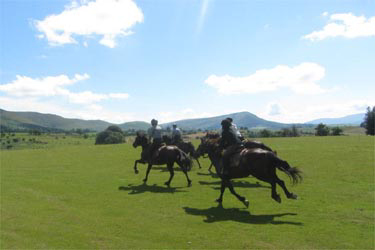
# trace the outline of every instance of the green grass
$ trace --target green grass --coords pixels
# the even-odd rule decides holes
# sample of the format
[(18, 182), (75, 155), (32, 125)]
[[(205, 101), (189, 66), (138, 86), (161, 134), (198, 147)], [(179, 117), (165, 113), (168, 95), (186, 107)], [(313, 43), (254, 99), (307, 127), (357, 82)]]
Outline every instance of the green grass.
[(285, 174), (278, 172), (279, 177), (285, 180), (289, 190), (299, 195), (299, 200), (288, 200), (278, 186), (282, 201), (281, 205), (271, 199), (269, 185), (254, 178), (248, 178), (235, 181), (236, 191), (250, 199), (249, 210), (226, 190), (222, 209), (213, 202), (219, 195), (219, 180), (208, 174), (207, 168), (209, 164), (207, 159), (201, 161), (203, 169), (194, 168), (189, 174), (194, 186), (188, 188), (184, 175), (177, 170), (170, 189), (162, 186), (169, 176), (164, 167), (156, 167), (151, 171), (147, 187), (141, 184), (147, 166), (139, 165), (140, 174), (135, 175), (133, 169), (134, 160), (138, 158), (140, 149), (133, 149), (130, 144), (97, 146), (81, 141), (81, 144), (54, 146), (44, 149), (1, 150), (1, 249), (93, 249), (175, 248), (208, 249), (290, 248), (295, 249), (374, 249), (374, 137), (360, 136), (330, 137), (268, 138), (260, 140), (278, 151), (278, 155), (292, 165), (300, 167), (304, 172), (304, 180), (300, 185), (292, 186)]

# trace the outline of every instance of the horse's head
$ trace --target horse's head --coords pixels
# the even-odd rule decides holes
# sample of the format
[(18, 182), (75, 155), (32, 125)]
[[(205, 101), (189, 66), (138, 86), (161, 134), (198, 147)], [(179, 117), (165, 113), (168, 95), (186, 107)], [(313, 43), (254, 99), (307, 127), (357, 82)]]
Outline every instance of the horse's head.
[(143, 146), (148, 144), (148, 140), (144, 132), (140, 131), (139, 130), (136, 134), (136, 136), (135, 140), (133, 144), (134, 149), (135, 148), (139, 146)]
[(215, 153), (219, 147), (219, 142), (220, 138), (216, 138), (210, 139), (206, 137), (202, 137), (204, 138), (201, 138), (201, 142), (196, 151), (196, 155), (197, 157), (202, 156), (206, 154)]

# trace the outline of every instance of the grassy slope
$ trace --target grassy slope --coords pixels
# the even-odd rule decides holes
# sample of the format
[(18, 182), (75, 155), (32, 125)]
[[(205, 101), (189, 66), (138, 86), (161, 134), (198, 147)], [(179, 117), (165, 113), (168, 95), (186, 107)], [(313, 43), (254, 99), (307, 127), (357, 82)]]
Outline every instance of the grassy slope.
[(288, 200), (281, 194), (283, 201), (280, 205), (271, 199), (269, 185), (253, 178), (236, 180), (236, 190), (251, 200), (250, 208), (246, 209), (227, 190), (224, 199), (224, 208), (217, 208), (213, 201), (219, 194), (218, 179), (207, 175), (208, 160), (202, 160), (204, 170), (194, 169), (190, 174), (194, 185), (190, 188), (186, 188), (186, 180), (181, 172), (177, 171), (170, 190), (162, 185), (170, 175), (158, 167), (151, 171), (148, 186), (141, 185), (145, 170), (145, 165), (139, 165), (140, 175), (134, 175), (133, 163), (139, 154), (139, 149), (135, 150), (128, 144), (103, 146), (85, 145), (55, 147), (46, 149), (1, 151), (1, 248), (196, 248), (310, 248), (343, 248), (374, 249), (374, 137), (358, 136), (333, 137), (270, 138), (262, 140), (277, 150), (280, 156), (292, 165), (301, 167), (305, 174), (304, 183), (293, 187), (282, 172), (278, 175), (285, 180), (289, 189), (300, 196), (300, 200)]

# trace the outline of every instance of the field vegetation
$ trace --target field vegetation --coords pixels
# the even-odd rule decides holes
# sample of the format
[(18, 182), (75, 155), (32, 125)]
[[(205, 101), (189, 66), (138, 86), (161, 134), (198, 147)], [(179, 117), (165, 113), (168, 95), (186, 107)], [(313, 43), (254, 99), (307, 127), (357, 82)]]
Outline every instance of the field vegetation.
[[(161, 248), (184, 249), (249, 249), (253, 248), (332, 249), (374, 249), (374, 136), (329, 136), (319, 137), (311, 136), (259, 139), (277, 151), (279, 156), (294, 166), (300, 167), (304, 173), (304, 181), (294, 187), (282, 172), (277, 173), (284, 180), (291, 191), (299, 195), (299, 200), (288, 200), (278, 187), (282, 200), (281, 205), (272, 200), (269, 185), (254, 178), (246, 178), (235, 181), (236, 191), (248, 198), (251, 204), (248, 209), (226, 190), (222, 208), (213, 202), (219, 195), (220, 182), (216, 175), (208, 173), (209, 159), (201, 159), (203, 170), (195, 166), (189, 174), (194, 186), (187, 188), (185, 176), (177, 170), (170, 189), (162, 184), (170, 177), (164, 166), (155, 166), (151, 171), (147, 185), (141, 184), (147, 166), (139, 166), (140, 174), (135, 175), (133, 169), (134, 160), (139, 158), (140, 149), (134, 149), (130, 143), (110, 145), (94, 145), (96, 135), (84, 136), (41, 135), (16, 134), (10, 138), (20, 138), (12, 150), (1, 150), (1, 249), (80, 249), (84, 248), (117, 249)], [(47, 144), (27, 144), (32, 137)], [(196, 146), (200, 141), (194, 140)]]

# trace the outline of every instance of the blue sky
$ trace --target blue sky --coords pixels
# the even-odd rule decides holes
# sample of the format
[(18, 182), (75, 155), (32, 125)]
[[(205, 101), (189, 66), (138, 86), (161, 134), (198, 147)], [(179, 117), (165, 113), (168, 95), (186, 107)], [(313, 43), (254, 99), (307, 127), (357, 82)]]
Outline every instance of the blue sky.
[(48, 0), (1, 0), (1, 27), (0, 108), (11, 111), (32, 111), (57, 114), (69, 118), (100, 119), (116, 123), (138, 120), (147, 121), (155, 118), (162, 122), (219, 115), (242, 111), (248, 111), (268, 120), (283, 122), (303, 122), (324, 117), (337, 117), (364, 112), (367, 106), (375, 104), (375, 1), (366, 0), (362, 1), (305, 1), (175, 0), (98, 0), (94, 1)]

